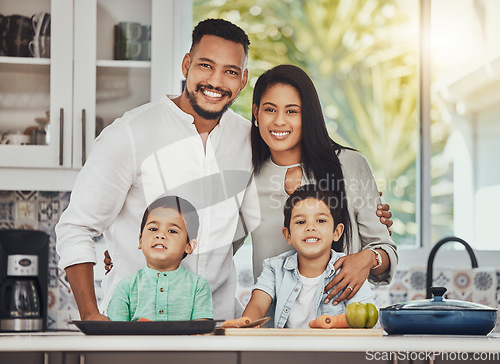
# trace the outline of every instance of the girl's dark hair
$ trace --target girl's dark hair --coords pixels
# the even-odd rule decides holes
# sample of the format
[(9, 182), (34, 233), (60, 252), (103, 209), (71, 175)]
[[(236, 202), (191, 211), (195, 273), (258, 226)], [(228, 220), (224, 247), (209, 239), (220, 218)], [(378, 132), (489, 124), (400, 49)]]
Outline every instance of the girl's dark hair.
[(184, 199), (178, 196), (168, 195), (159, 198), (148, 206), (145, 211), (142, 219), (140, 231), (141, 235), (151, 211), (159, 207), (168, 208), (175, 210), (180, 214), (181, 214), (185, 221), (187, 232), (187, 242), (197, 238), (199, 226), (199, 219), (197, 211), (191, 203)]
[(203, 36), (208, 35), (213, 35), (229, 41), (231, 41), (242, 45), (246, 56), (248, 56), (248, 51), (250, 42), (248, 37), (244, 30), (232, 23), (223, 19), (214, 19), (210, 18), (202, 21), (197, 24), (192, 33), (192, 40), (191, 51), (200, 42)]
[[(285, 203), (283, 213), (284, 211), (284, 225), (290, 232), (290, 225), (293, 207), (299, 202), (311, 198), (324, 202), (328, 208), (333, 218), (335, 228), (339, 223), (343, 223), (345, 227), (349, 222), (349, 216), (344, 216), (343, 211), (342, 213), (341, 199), (338, 192), (333, 192), (329, 190), (321, 189), (318, 185), (312, 184), (302, 186), (289, 196)], [(344, 243), (342, 238), (338, 242), (332, 241), (332, 249), (338, 252), (344, 252)]]
[[(253, 94), (253, 104), (259, 107), (263, 94), (272, 86), (279, 84), (289, 85), (293, 87), (299, 92), (302, 103), (302, 157), (302, 167), (306, 177), (318, 184), (320, 188), (339, 193), (345, 224), (344, 237), (346, 249), (350, 249), (351, 244), (351, 228), (348, 213), (343, 175), (341, 165), (337, 155), (343, 149), (351, 149), (338, 144), (329, 137), (326, 127), (319, 98), (312, 80), (301, 68), (293, 65), (279, 65), (263, 73), (256, 82)], [(252, 158), (254, 173), (258, 174), (266, 160), (270, 157), (271, 153), (269, 148), (260, 135), (259, 129), (255, 124), (255, 115), (252, 114), (251, 140), (252, 144)]]

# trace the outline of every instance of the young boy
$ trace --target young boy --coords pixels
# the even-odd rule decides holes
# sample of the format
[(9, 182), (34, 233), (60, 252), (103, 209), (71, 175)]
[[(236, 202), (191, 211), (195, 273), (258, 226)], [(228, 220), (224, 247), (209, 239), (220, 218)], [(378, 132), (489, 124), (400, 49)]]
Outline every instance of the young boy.
[(264, 317), (268, 311), (274, 320), (274, 328), (306, 328), (310, 322), (322, 314), (335, 315), (343, 313), (347, 305), (352, 302), (374, 303), (372, 291), (366, 280), (356, 295), (338, 305), (329, 304), (324, 302), (327, 295), (324, 291), (326, 284), (332, 280), (336, 273), (333, 268), (335, 261), (345, 254), (336, 252), (331, 248), (336, 244), (341, 244), (340, 240), (344, 230), (344, 224), (342, 220), (339, 198), (330, 191), (322, 191), (315, 185), (305, 185), (295, 191), (287, 200), (284, 207), (284, 222), (283, 233), (288, 244), (292, 245), (296, 251), (291, 251), (264, 261), (262, 273), (253, 289), (252, 296), (244, 311), (241, 319), (225, 321), (222, 326), (242, 325), (244, 317), (254, 320)]
[(185, 269), (180, 263), (183, 258), (194, 251), (199, 224), (198, 214), (195, 209), (188, 201), (176, 196), (166, 196), (154, 201), (145, 211), (141, 225), (141, 232), (139, 236), (139, 247), (142, 251), (146, 259), (147, 266), (136, 273), (119, 282), (107, 309), (109, 319), (115, 321), (135, 321), (142, 317), (154, 321), (193, 320), (198, 319), (213, 319), (212, 298), (210, 288), (207, 281), (199, 275)]

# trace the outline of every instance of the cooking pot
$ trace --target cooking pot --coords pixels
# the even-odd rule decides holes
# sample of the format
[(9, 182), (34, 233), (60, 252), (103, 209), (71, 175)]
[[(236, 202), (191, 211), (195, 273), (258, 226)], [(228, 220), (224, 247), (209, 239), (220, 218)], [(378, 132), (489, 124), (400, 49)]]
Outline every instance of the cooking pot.
[(380, 309), (380, 317), (381, 325), (388, 334), (438, 334), (461, 335), (486, 335), (493, 330), (496, 322), (497, 313), (497, 309), (480, 304), (457, 300), (446, 299), (442, 297), (446, 291), (446, 287), (432, 287), (431, 292), (434, 298), (430, 299), (411, 301), (392, 305)]

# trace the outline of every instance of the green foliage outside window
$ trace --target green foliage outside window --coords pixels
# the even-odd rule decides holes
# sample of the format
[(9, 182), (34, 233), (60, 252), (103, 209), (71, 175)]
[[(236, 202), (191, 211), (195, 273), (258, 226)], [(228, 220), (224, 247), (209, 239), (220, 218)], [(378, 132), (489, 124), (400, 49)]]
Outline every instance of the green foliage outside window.
[[(193, 25), (206, 18), (224, 18), (242, 27), (250, 37), (249, 83), (231, 108), (246, 118), (251, 118), (251, 102), (253, 87), (258, 76), (271, 67), (283, 63), (296, 65), (307, 71), (316, 85), (323, 107), (328, 130), (334, 140), (344, 145), (353, 147), (363, 154), (370, 164), (379, 188), (384, 194), (384, 200), (390, 204), (393, 215), (393, 239), (400, 245), (416, 245), (417, 160), (419, 135), (418, 92), (419, 83), (418, 74), (418, 0), (193, 0)], [(451, 206), (450, 190), (445, 188), (438, 205), (433, 206), (442, 218), (442, 229), (436, 232), (440, 237), (450, 224)], [(445, 124), (437, 118), (433, 123), (433, 132), (444, 135), (432, 149), (438, 157), (448, 132)], [(449, 168), (432, 171), (433, 178), (439, 179), (449, 173)]]

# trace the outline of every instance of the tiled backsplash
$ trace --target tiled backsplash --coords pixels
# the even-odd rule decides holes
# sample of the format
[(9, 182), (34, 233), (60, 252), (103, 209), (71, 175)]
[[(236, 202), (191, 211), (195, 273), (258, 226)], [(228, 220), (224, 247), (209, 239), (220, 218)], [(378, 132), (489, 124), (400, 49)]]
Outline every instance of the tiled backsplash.
[[(50, 329), (77, 329), (69, 321), (80, 318), (65, 273), (57, 267), (58, 257), (55, 250), (55, 235), (54, 228), (62, 212), (68, 206), (70, 192), (18, 191), (0, 191), (0, 229), (35, 229), (44, 231), (50, 235), (48, 325)], [(447, 298), (476, 302), (490, 306), (500, 308), (500, 269), (480, 267), (473, 270), (435, 270), (434, 277), (434, 285), (448, 287)], [(399, 269), (390, 285), (374, 288), (376, 302), (380, 308), (394, 303), (425, 298), (425, 291), (426, 273), (424, 268), (412, 268), (408, 269)], [(237, 297), (244, 304), (248, 301), (253, 280), (250, 261), (251, 249), (250, 244), (245, 244), (235, 257), (238, 274), (238, 282)], [(101, 296), (100, 285), (103, 269), (98, 263), (96, 275), (96, 293), (99, 301)], [(105, 249), (103, 243), (96, 240), (96, 247), (101, 252)], [(500, 317), (494, 330), (500, 333)], [(98, 253), (99, 258), (103, 253)]]

